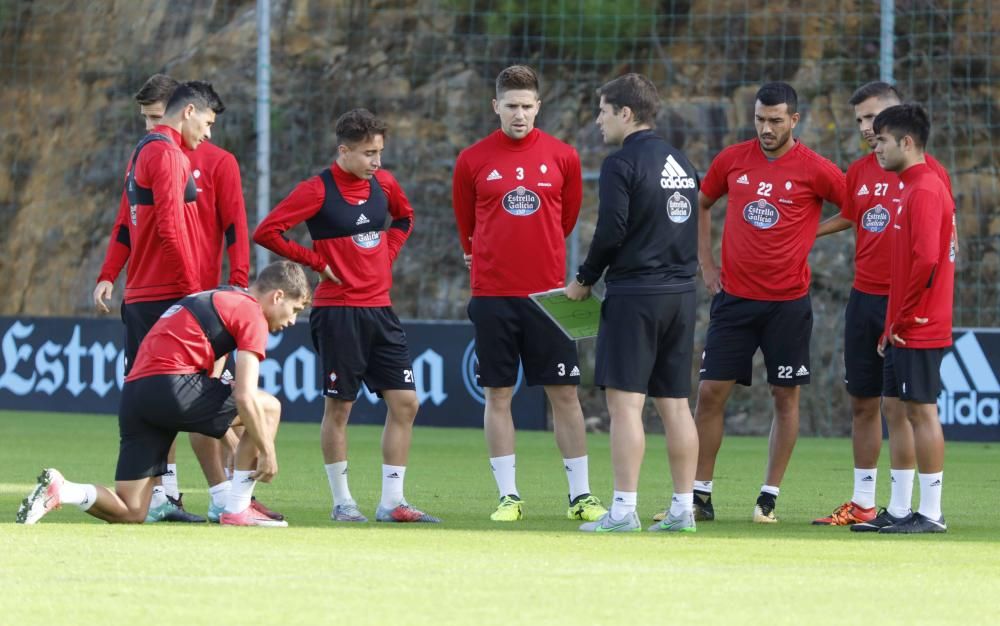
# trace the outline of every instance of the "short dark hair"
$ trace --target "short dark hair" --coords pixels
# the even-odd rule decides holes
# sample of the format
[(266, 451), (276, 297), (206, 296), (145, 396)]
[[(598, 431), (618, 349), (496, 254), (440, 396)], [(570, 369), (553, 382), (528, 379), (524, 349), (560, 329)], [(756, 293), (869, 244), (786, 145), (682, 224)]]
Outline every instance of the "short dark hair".
[(162, 102), (165, 106), (180, 83), (173, 78), (165, 74), (158, 73), (151, 76), (135, 94), (134, 98), (139, 105), (146, 106)]
[(885, 131), (892, 135), (898, 143), (904, 136), (909, 135), (916, 143), (918, 148), (923, 149), (927, 144), (930, 133), (930, 124), (929, 117), (925, 109), (919, 105), (910, 103), (892, 106), (885, 109), (877, 115), (873, 122), (873, 130), (877, 135)]
[(496, 79), (495, 86), (497, 99), (500, 99), (505, 92), (511, 90), (527, 90), (534, 91), (537, 95), (539, 92), (539, 79), (537, 74), (534, 69), (526, 65), (514, 65), (506, 68), (499, 73)]
[(174, 91), (166, 105), (165, 114), (170, 115), (180, 110), (189, 104), (194, 104), (196, 109), (200, 111), (210, 109), (218, 115), (225, 110), (225, 106), (213, 87), (211, 83), (203, 81), (187, 81), (180, 84)]
[(291, 299), (308, 298), (311, 291), (308, 280), (302, 268), (299, 264), (286, 260), (281, 260), (270, 264), (260, 271), (253, 282), (260, 292), (269, 292), (276, 289), (280, 289)]
[(650, 80), (641, 74), (629, 73), (608, 82), (597, 90), (598, 95), (604, 98), (604, 102), (612, 106), (615, 112), (626, 106), (632, 110), (637, 123), (647, 125), (653, 125), (661, 104), (656, 87)]
[(893, 99), (897, 102), (902, 102), (902, 97), (897, 88), (888, 83), (880, 81), (874, 81), (865, 84), (857, 89), (850, 98), (848, 102), (852, 106), (856, 106), (871, 98), (886, 99)]
[(766, 106), (775, 106), (783, 103), (787, 104), (787, 110), (789, 114), (794, 114), (797, 110), (797, 94), (793, 87), (789, 84), (784, 82), (772, 82), (763, 85), (756, 94), (755, 100)]
[(387, 124), (365, 108), (359, 108), (347, 112), (337, 119), (335, 127), (336, 139), (339, 145), (355, 145), (379, 135), (385, 136), (387, 129)]

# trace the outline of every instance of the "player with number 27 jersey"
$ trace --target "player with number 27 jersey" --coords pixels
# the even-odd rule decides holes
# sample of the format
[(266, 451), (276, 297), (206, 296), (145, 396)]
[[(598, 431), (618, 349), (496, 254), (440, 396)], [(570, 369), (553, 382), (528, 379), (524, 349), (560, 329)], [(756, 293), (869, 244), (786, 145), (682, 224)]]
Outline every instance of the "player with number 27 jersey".
[[(842, 207), (841, 216), (855, 224), (856, 237), (855, 276), (853, 287), (859, 291), (874, 295), (888, 295), (891, 259), (890, 232), (905, 187), (896, 173), (882, 169), (873, 152), (855, 161), (849, 168), (846, 176), (847, 186), (847, 198)], [(926, 164), (937, 174), (951, 195), (951, 183), (948, 173), (939, 162), (925, 153)]]

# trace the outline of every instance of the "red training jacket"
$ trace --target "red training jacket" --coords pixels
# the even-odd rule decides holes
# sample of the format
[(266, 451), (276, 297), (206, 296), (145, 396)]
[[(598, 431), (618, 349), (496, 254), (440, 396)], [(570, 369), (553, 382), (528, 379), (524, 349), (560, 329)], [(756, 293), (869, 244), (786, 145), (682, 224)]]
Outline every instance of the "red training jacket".
[[(893, 227), (891, 277), (885, 332), (889, 335), (896, 334), (905, 341), (905, 348), (940, 348), (952, 345), (952, 329), (955, 261), (957, 250), (954, 201), (947, 187), (932, 167), (922, 163), (910, 167), (900, 174), (904, 189)], [(918, 317), (928, 319), (923, 325), (916, 322)]]
[[(200, 263), (192, 241), (197, 234), (198, 210), (195, 202), (184, 202), (185, 188), (191, 176), (190, 162), (179, 147), (183, 143), (180, 134), (170, 126), (159, 125), (150, 132), (166, 135), (171, 141), (152, 141), (141, 150), (135, 165), (135, 178), (137, 185), (153, 190), (155, 206), (129, 206), (127, 195), (123, 192), (118, 215), (98, 281), (105, 280), (113, 282), (128, 260), (124, 298), (126, 303), (163, 300), (182, 297), (200, 290), (199, 275)], [(126, 176), (131, 169), (131, 156)]]
[(728, 194), (722, 242), (721, 283), (725, 292), (739, 297), (764, 301), (784, 301), (797, 299), (808, 294), (811, 275), (807, 256), (813, 245), (824, 199), (842, 208), (845, 194), (845, 177), (839, 168), (798, 141), (787, 153), (774, 160), (766, 158), (756, 138), (727, 148), (716, 156), (702, 182), (701, 192), (713, 200)]
[[(887, 296), (890, 288), (891, 240), (892, 224), (903, 193), (903, 185), (896, 173), (885, 170), (879, 165), (874, 152), (853, 162), (847, 172), (847, 195), (840, 216), (855, 223), (856, 239), (854, 289), (872, 295)], [(951, 194), (951, 182), (947, 172), (932, 156), (926, 155), (927, 164), (941, 179)]]
[(466, 254), (472, 253), (471, 284), (472, 296), (502, 296), (525, 297), (531, 294), (564, 286), (566, 273), (565, 240), (576, 224), (582, 201), (582, 181), (580, 159), (575, 149), (538, 129), (534, 129), (523, 139), (516, 142), (499, 129), (461, 152), (456, 162), (453, 178), (453, 205), (461, 246)]
[[(223, 241), (228, 254), (230, 269), (228, 284), (247, 288), (249, 284), (249, 235), (239, 165), (231, 153), (206, 141), (193, 151), (184, 148), (184, 153), (188, 157), (197, 189), (197, 216), (200, 235), (194, 238), (192, 244), (198, 257), (199, 271), (199, 290), (207, 290), (219, 286), (221, 279)], [(114, 282), (129, 258), (131, 250), (130, 239), (128, 235), (129, 206), (127, 196), (123, 191), (116, 221), (113, 228), (104, 260), (97, 282), (105, 281)]]
[[(390, 292), (392, 281), (391, 266), (413, 229), (413, 209), (399, 184), (390, 172), (378, 169), (373, 177), (388, 205), (379, 209), (368, 203), (373, 190), (371, 180), (358, 178), (334, 163), (330, 168), (336, 187), (346, 204), (337, 208), (331, 206), (321, 174), (299, 183), (286, 198), (279, 203), (256, 229), (253, 236), (255, 242), (279, 255), (321, 272), (327, 264), (343, 284), (321, 279), (314, 293), (313, 306), (391, 307)], [(313, 240), (311, 249), (285, 238), (284, 233), (301, 222), (307, 222)], [(391, 222), (386, 233), (387, 214)]]

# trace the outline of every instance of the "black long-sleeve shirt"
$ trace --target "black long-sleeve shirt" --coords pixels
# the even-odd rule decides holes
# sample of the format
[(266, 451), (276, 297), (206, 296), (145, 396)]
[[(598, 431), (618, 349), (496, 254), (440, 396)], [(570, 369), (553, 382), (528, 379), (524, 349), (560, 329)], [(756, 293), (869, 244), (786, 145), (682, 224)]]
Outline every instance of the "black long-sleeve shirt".
[(684, 155), (650, 129), (631, 133), (625, 140), (621, 149), (607, 157), (602, 165), (599, 182), (599, 211), (595, 234), (586, 259), (578, 270), (586, 285), (595, 282), (607, 268), (605, 279), (608, 295), (633, 294), (679, 293), (694, 290), (697, 265), (698, 176), (695, 169)]

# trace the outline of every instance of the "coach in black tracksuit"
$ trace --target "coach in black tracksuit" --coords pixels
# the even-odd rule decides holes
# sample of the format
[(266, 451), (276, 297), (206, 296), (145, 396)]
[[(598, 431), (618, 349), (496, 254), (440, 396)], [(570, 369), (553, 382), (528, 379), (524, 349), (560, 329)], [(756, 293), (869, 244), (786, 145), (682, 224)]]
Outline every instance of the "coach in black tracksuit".
[(612, 458), (615, 470), (615, 492), (611, 511), (602, 521), (582, 525), (581, 530), (636, 530), (640, 527), (635, 511), (640, 466), (644, 451), (642, 412), (646, 394), (650, 395), (665, 425), (674, 489), (670, 512), (650, 530), (693, 531), (693, 483), (697, 453), (697, 434), (688, 404), (695, 318), (695, 275), (697, 268), (697, 173), (685, 156), (652, 131), (659, 104), (659, 96), (649, 79), (635, 73), (613, 80), (598, 90), (601, 100), (597, 122), (607, 143), (623, 146), (603, 162), (600, 178), (600, 202), (597, 226), (590, 250), (574, 281), (566, 288), (569, 299), (583, 299), (607, 267), (606, 291), (597, 343), (595, 383), (605, 389), (611, 421)]

